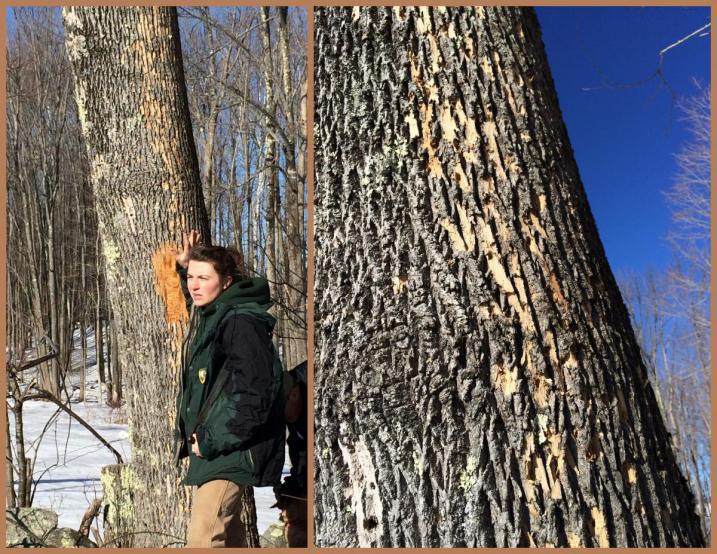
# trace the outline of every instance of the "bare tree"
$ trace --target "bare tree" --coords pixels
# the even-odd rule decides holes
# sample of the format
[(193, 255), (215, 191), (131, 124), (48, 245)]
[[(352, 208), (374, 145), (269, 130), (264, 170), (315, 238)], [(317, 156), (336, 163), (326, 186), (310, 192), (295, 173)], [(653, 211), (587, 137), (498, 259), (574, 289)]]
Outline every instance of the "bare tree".
[(59, 13), (42, 8), (14, 9), (15, 26), (8, 45), (8, 100), (7, 104), (8, 138), (8, 319), (10, 356), (20, 357), (18, 349), (26, 337), (47, 335), (59, 349), (59, 355), (40, 368), (41, 385), (59, 396), (69, 363), (75, 322), (82, 320), (90, 307), (81, 280), (93, 278), (93, 256), (87, 251), (96, 234), (96, 225), (92, 215), (94, 207), (92, 196), (82, 192), (88, 165), (81, 145), (79, 123), (72, 99), (72, 85), (68, 62), (64, 54)]
[[(305, 32), (302, 10), (264, 7), (235, 9), (191, 8), (182, 10), (187, 49), (186, 62), (188, 79), (196, 91), (190, 104), (198, 144), (212, 144), (212, 231), (215, 242), (235, 245), (242, 251), (251, 270), (266, 274), (271, 284), (278, 322), (275, 334), (284, 365), (292, 367), (306, 356), (305, 308), (306, 288), (306, 228), (303, 214), (306, 190), (303, 160), (305, 149), (305, 130), (302, 125), (302, 92), (306, 74)], [(208, 51), (206, 43), (214, 45)]]
[(668, 239), (672, 246), (673, 262), (667, 270), (661, 273), (651, 272), (644, 276), (631, 275), (623, 278), (621, 284), (648, 370), (655, 385), (680, 466), (688, 477), (697, 497), (697, 510), (701, 517), (703, 532), (709, 537), (711, 522), (710, 454), (711, 450), (711, 402), (709, 392), (711, 375), (710, 334), (710, 155), (710, 115), (709, 90), (698, 86), (696, 95), (681, 100), (678, 105), (691, 131), (691, 138), (677, 156), (678, 172), (673, 185), (666, 194), (673, 216), (672, 226)]

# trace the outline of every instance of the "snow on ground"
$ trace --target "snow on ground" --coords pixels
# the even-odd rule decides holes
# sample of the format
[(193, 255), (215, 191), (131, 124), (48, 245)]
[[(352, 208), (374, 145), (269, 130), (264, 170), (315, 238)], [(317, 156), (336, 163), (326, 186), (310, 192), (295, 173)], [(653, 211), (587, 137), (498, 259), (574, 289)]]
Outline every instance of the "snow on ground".
[[(26, 456), (35, 460), (33, 475), (35, 490), (33, 506), (50, 508), (59, 514), (59, 526), (77, 529), (85, 511), (93, 499), (102, 495), (100, 476), (101, 466), (115, 464), (117, 459), (103, 444), (78, 422), (50, 402), (29, 401), (24, 404), (23, 415)], [(82, 362), (79, 334), (76, 330), (71, 372), (68, 379), (72, 392), (71, 409), (87, 422), (119, 452), (125, 462), (130, 461), (131, 455), (125, 406), (113, 410), (101, 401), (99, 379), (94, 350), (94, 335), (89, 336), (85, 401), (79, 402), (79, 370)], [(271, 524), (278, 520), (279, 511), (270, 507), (275, 501), (272, 488), (266, 487), (254, 489), (257, 512), (257, 523), (260, 535)], [(14, 417), (9, 411), (10, 429), (14, 429)], [(284, 475), (288, 475), (289, 464), (287, 451)], [(24, 378), (29, 381), (30, 374)]]

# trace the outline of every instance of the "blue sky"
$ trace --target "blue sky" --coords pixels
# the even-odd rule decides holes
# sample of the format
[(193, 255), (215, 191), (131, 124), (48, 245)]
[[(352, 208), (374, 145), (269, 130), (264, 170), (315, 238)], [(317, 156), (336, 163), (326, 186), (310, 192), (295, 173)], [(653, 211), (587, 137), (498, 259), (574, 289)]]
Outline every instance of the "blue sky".
[[(668, 206), (661, 192), (670, 187), (677, 171), (674, 156), (689, 137), (669, 92), (660, 88), (656, 79), (635, 88), (617, 88), (606, 86), (604, 82), (633, 83), (650, 76), (658, 66), (658, 52), (711, 21), (709, 8), (635, 7), (538, 7), (537, 12), (550, 65), (562, 110), (583, 182), (613, 271), (617, 274), (627, 271), (641, 273), (650, 267), (658, 270), (670, 261), (670, 251), (665, 239), (671, 222)], [(692, 77), (708, 86), (710, 36), (693, 38), (665, 54), (663, 69), (665, 77), (677, 94), (690, 96), (695, 93)]]
[[(563, 115), (594, 216), (613, 271), (643, 273), (648, 267), (663, 268), (670, 261), (670, 250), (665, 240), (670, 224), (670, 214), (662, 192), (669, 188), (677, 171), (674, 156), (689, 136), (669, 92), (660, 86), (657, 79), (633, 88), (610, 87), (604, 83), (634, 83), (652, 74), (657, 67), (659, 51), (708, 23), (711, 9), (704, 7), (537, 7), (537, 12)], [(678, 96), (694, 94), (693, 78), (709, 85), (709, 36), (692, 38), (666, 54), (663, 67), (665, 77)], [(8, 25), (13, 27), (12, 13), (8, 9)]]

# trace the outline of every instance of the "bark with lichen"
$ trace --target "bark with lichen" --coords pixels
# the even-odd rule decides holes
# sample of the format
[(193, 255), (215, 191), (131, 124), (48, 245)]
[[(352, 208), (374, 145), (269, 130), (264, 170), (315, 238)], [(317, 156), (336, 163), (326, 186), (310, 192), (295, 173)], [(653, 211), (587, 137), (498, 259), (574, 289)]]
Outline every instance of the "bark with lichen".
[[(91, 164), (91, 181), (95, 195), (106, 270), (108, 295), (117, 326), (118, 344), (127, 401), (132, 451), (132, 534), (127, 537), (133, 546), (156, 546), (183, 544), (190, 500), (173, 460), (173, 439), (176, 396), (179, 388), (182, 342), (188, 319), (177, 277), (172, 246), (181, 243), (181, 231), (199, 228), (208, 243), (210, 236), (191, 125), (184, 78), (176, 8), (74, 7), (63, 9), (67, 50), (75, 75), (75, 95)], [(256, 521), (245, 519), (251, 542), (256, 542)], [(249, 490), (244, 502), (253, 508), (253, 496)]]
[(602, 546), (702, 546), (704, 542), (690, 490), (678, 467), (620, 294), (607, 261), (568, 141), (534, 11), (515, 8), (355, 8), (321, 8), (315, 11), (315, 342), (315, 509), (317, 543), (321, 546)]

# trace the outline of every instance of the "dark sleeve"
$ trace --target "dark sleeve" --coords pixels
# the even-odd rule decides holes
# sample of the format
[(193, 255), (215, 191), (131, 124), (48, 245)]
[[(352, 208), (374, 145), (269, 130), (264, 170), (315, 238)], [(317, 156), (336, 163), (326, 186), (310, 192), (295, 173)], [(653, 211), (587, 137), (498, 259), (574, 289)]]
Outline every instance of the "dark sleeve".
[(307, 456), (307, 441), (305, 432), (306, 422), (306, 418), (301, 418), (301, 423), (303, 427), (299, 433), (298, 426), (290, 426), (287, 442), (291, 464), (290, 474), (301, 491), (306, 492)]
[(191, 311), (193, 301), (189, 292), (187, 282), (187, 269), (182, 267), (177, 262), (175, 265), (176, 272), (178, 273), (180, 280), (180, 284), (185, 300), (187, 312), (190, 313)]
[(210, 416), (196, 429), (200, 452), (207, 458), (212, 458), (222, 453), (232, 452), (243, 447), (260, 432), (267, 422), (271, 411), (273, 396), (273, 352), (271, 346), (271, 338), (266, 327), (260, 320), (244, 315), (236, 315), (229, 318), (220, 328), (217, 346), (218, 352), (226, 358), (221, 371), (229, 372), (227, 383), (218, 400), (218, 410), (210, 409)]

